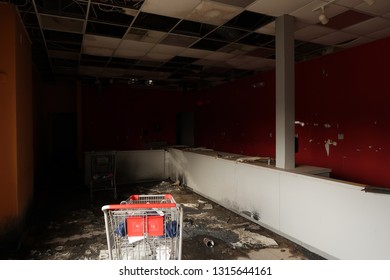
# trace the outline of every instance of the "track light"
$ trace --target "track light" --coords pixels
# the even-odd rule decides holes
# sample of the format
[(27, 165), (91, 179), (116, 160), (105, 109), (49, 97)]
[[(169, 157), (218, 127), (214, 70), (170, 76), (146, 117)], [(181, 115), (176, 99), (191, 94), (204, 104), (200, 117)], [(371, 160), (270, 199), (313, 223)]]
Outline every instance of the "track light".
[(324, 6), (321, 6), (321, 14), (320, 14), (318, 19), (319, 19), (320, 22), (324, 25), (328, 23), (329, 22), (329, 18), (327, 17), (325, 13), (325, 9)]
[(130, 85), (134, 84), (139, 80), (136, 78), (130, 78), (128, 81), (128, 85)]
[(152, 86), (154, 84), (153, 80), (149, 79), (151, 80), (148, 80), (144, 83), (148, 86)]
[(321, 13), (318, 18), (320, 22), (324, 25), (328, 23), (329, 22), (329, 18), (326, 16), (325, 11), (325, 7), (336, 1), (337, 0), (331, 0), (326, 3), (312, 10), (314, 12), (318, 11), (319, 9), (321, 12)]
[[(316, 8), (311, 11), (315, 12), (319, 10), (321, 11), (321, 13), (318, 18), (319, 21), (324, 25), (328, 23), (329, 22), (329, 18), (326, 16), (325, 11), (325, 7), (337, 1), (338, 0), (327, 0), (327, 2)], [(375, 2), (375, 0), (363, 0), (366, 4), (370, 6), (374, 4)]]

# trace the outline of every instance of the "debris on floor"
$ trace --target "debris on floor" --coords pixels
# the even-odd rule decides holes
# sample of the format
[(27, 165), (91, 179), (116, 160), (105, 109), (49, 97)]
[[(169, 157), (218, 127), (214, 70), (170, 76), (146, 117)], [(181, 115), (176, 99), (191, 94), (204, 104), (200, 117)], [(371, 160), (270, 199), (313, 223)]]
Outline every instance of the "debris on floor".
[[(230, 259), (321, 259), (321, 258), (290, 241), (235, 213), (201, 196), (182, 186), (177, 182), (163, 181), (118, 187), (118, 201), (126, 200), (133, 194), (160, 194), (167, 193), (172, 194), (176, 201), (182, 205), (184, 214), (183, 213), (182, 260)], [(18, 255), (8, 257), (9, 259), (76, 260), (99, 260), (108, 259), (107, 245), (103, 213), (100, 208), (104, 205), (117, 203), (106, 196), (97, 194), (94, 202), (90, 203), (88, 190), (81, 188), (78, 193), (61, 194), (62, 202), (56, 201), (56, 205), (62, 205), (63, 207), (48, 215), (42, 207), (41, 212), (47, 214), (36, 218), (36, 223), (31, 225)], [(168, 257), (164, 254), (157, 255), (162, 259)]]

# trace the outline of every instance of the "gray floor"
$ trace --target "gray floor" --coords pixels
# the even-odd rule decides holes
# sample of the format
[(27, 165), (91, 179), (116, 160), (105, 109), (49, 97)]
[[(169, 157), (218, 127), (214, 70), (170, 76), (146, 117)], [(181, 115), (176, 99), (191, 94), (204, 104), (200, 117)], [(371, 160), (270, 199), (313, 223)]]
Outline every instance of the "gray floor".
[[(161, 182), (152, 182), (118, 187), (118, 197), (115, 201), (110, 193), (96, 193), (93, 202), (90, 201), (88, 189), (80, 187), (64, 188), (54, 191), (48, 191), (41, 199), (36, 208), (20, 245), (14, 252), (10, 252), (2, 259), (67, 260), (71, 259), (84, 260), (90, 260), (105, 259), (107, 255), (107, 246), (102, 208), (103, 205), (117, 203), (128, 198), (132, 194), (159, 194), (170, 193), (183, 207), (183, 213), (182, 259), (189, 260), (200, 260), (216, 259), (224, 260), (247, 259), (282, 260), (296, 260), (317, 259), (321, 258), (290, 241), (216, 204), (180, 185), (169, 181)], [(207, 246), (204, 241), (205, 237), (215, 242), (213, 247)]]

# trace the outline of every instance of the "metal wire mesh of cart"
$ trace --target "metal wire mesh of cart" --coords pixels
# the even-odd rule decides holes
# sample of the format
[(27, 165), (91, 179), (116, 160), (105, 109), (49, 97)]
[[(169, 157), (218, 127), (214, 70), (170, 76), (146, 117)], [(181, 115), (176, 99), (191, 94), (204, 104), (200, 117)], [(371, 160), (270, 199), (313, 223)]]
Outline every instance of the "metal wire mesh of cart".
[(162, 195), (134, 195), (120, 204), (112, 205), (106, 205), (102, 207), (104, 215), (109, 258), (113, 260), (177, 260), (181, 259), (182, 242), (182, 231), (183, 211), (181, 206), (177, 204), (170, 193)]
[(94, 192), (99, 191), (105, 191), (112, 190), (114, 194), (114, 198), (117, 199), (116, 176), (116, 151), (109, 151), (105, 152), (93, 152), (90, 157), (91, 157), (91, 164), (90, 193), (90, 197), (92, 201)]

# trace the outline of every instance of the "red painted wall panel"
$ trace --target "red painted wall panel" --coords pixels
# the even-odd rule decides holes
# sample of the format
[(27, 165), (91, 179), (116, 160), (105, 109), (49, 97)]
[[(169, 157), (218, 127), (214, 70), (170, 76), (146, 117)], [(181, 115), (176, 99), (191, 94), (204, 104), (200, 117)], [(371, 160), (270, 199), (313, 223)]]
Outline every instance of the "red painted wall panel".
[(134, 88), (127, 86), (115, 86), (103, 87), (99, 94), (96, 86), (82, 86), (82, 94), (84, 146), (85, 151), (110, 149), (119, 150), (144, 149), (157, 142), (165, 143), (173, 146), (176, 142), (176, 113), (187, 110), (182, 92), (155, 90), (147, 90)]
[[(390, 153), (390, 136), (389, 132), (390, 116), (387, 112), (390, 102), (389, 83), (386, 79), (390, 57), (388, 50), (390, 46), (390, 38), (341, 52), (296, 65), (296, 119), (307, 124), (303, 127), (297, 127), (297, 132), (299, 136), (300, 149), (296, 156), (297, 163), (302, 163), (322, 166), (332, 168), (332, 177), (368, 184), (390, 187), (390, 176), (388, 172)], [(325, 144), (329, 139), (332, 143), (327, 154)]]
[[(332, 177), (350, 181), (386, 187), (390, 187), (390, 174), (389, 170), (390, 154), (390, 85), (389, 78), (390, 52), (390, 38), (382, 40), (301, 63), (296, 65), (296, 120), (304, 122), (304, 126), (296, 126), (299, 142), (299, 150), (296, 154), (296, 164), (304, 164), (332, 168)], [(198, 102), (197, 117), (196, 145), (220, 150), (250, 155), (275, 156), (275, 81), (274, 72), (258, 74), (256, 77), (244, 79), (203, 92), (201, 98), (202, 102)], [(264, 84), (253, 89), (252, 85), (260, 82)], [(325, 146), (326, 142), (330, 142), (328, 154)]]

